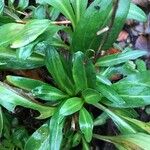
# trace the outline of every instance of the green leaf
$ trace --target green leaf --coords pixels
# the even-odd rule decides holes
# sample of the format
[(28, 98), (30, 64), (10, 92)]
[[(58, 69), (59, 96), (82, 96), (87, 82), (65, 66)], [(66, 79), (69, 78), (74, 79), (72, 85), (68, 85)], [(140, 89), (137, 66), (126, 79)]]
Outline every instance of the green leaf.
[(94, 1), (87, 9), (85, 13), (81, 18), (73, 34), (72, 41), (72, 47), (73, 51), (81, 51), (85, 52), (88, 48), (89, 49), (97, 50), (100, 44), (101, 38), (101, 36), (97, 36), (97, 32), (105, 27), (106, 23), (108, 22), (108, 18), (110, 18), (110, 15), (112, 7), (112, 1), (110, 0), (102, 0), (98, 1)]
[(102, 44), (102, 49), (105, 49), (106, 50), (112, 47), (113, 44), (116, 40), (118, 36), (124, 25), (129, 11), (130, 5), (131, 0), (119, 0), (118, 7), (115, 18), (113, 24), (108, 33), (108, 37), (105, 42), (103, 46)]
[(137, 65), (137, 69), (139, 72), (143, 72), (147, 71), (147, 69), (146, 62), (140, 59), (137, 59), (135, 63)]
[(78, 144), (79, 146), (79, 144), (81, 141), (82, 136), (81, 135), (78, 131), (73, 137), (72, 142), (72, 147), (76, 147)]
[(36, 80), (28, 78), (16, 76), (12, 76), (8, 75), (6, 78), (8, 82), (15, 86), (20, 88), (31, 92), (31, 91), (37, 87), (44, 86), (45, 85), (49, 86), (49, 85), (39, 80)]
[(92, 61), (88, 59), (89, 60), (86, 60), (85, 68), (86, 72), (87, 82), (89, 88), (95, 88), (96, 84), (96, 70), (94, 65)]
[(33, 42), (25, 46), (18, 49), (17, 49), (16, 53), (18, 54), (16, 54), (19, 60), (20, 59), (25, 60), (30, 57), (33, 52), (33, 49), (36, 44), (37, 44), (37, 40), (36, 42)]
[(150, 135), (142, 133), (137, 133), (135, 134), (131, 134), (116, 136), (112, 137), (110, 136), (106, 136), (96, 135), (95, 133), (94, 138), (95, 138), (108, 142), (110, 142), (114, 144), (118, 144), (116, 145), (122, 147), (120, 148), (125, 148), (120, 150), (131, 150), (135, 149), (138, 150), (136, 149), (143, 150), (149, 150), (150, 136)]
[(76, 22), (78, 23), (80, 19), (80, 18), (85, 12), (88, 4), (88, 0), (70, 0), (73, 8), (74, 10), (74, 11), (76, 18)]
[(90, 150), (90, 146), (89, 145), (83, 137), (82, 138), (82, 150)]
[(51, 5), (56, 9), (58, 10), (71, 21), (74, 28), (75, 28), (76, 23), (75, 16), (74, 12), (71, 5), (70, 0), (49, 0), (51, 1), (47, 0), (46, 2)]
[(4, 126), (3, 121), (3, 114), (1, 106), (0, 108), (0, 138), (2, 136), (3, 126)]
[(120, 131), (122, 134), (129, 134), (136, 133), (136, 130), (129, 124), (123, 119), (110, 110), (102, 105), (97, 103), (98, 104), (94, 104), (95, 108), (96, 106), (97, 108), (102, 110), (106, 113), (107, 113), (108, 116), (113, 120), (117, 127)]
[(5, 5), (4, 0), (0, 0), (0, 16), (2, 13)]
[(24, 10), (29, 4), (29, 0), (19, 0), (19, 2), (17, 6), (17, 8), (22, 9), (20, 10)]
[(49, 130), (50, 128), (50, 150), (58, 150), (60, 149), (63, 136), (63, 130), (62, 132), (64, 125), (65, 121), (65, 117), (64, 119), (61, 115), (60, 117), (59, 109), (57, 109), (57, 110), (53, 116), (52, 117), (50, 121)]
[(109, 55), (99, 58), (96, 63), (96, 66), (100, 66), (107, 67), (116, 65), (127, 62), (127, 61), (136, 59), (143, 56), (147, 54), (147, 52), (143, 51), (135, 50), (133, 51), (124, 52), (122, 53)]
[(132, 124), (138, 127), (137, 129), (138, 131), (138, 128), (141, 129), (147, 133), (150, 134), (150, 123), (149, 122), (147, 123), (143, 122), (139, 120), (127, 117), (121, 116), (122, 118), (126, 120), (130, 123), (131, 123), (131, 127), (132, 125)]
[(48, 126), (48, 124), (44, 124), (32, 134), (26, 143), (25, 146), (24, 150), (41, 150), (45, 149), (43, 150), (48, 150), (50, 149), (49, 140), (49, 136), (50, 132)]
[(112, 85), (111, 81), (104, 76), (100, 74), (99, 74), (96, 76), (97, 82), (100, 82), (109, 86)]
[(119, 106), (125, 104), (125, 102), (123, 98), (111, 87), (107, 85), (101, 83), (97, 83), (97, 87), (96, 88), (101, 94), (115, 105), (119, 107), (121, 107)]
[(19, 48), (27, 45), (32, 42), (46, 30), (50, 25), (50, 21), (45, 19), (41, 20), (32, 20), (27, 23), (22, 30), (18, 33), (17, 37), (13, 40), (11, 47), (12, 48)]
[(101, 100), (102, 96), (99, 92), (96, 91), (98, 90), (91, 89), (89, 88), (85, 90), (82, 92), (82, 95), (85, 101), (86, 102), (90, 104), (95, 104), (99, 102)]
[(80, 90), (81, 91), (87, 88), (88, 84), (87, 86), (87, 80), (85, 66), (84, 54), (83, 53), (79, 51), (80, 52), (76, 52), (74, 55), (73, 62), (73, 70), (72, 68), (74, 82), (75, 82), (76, 90), (77, 94)]
[(67, 95), (58, 89), (52, 86), (48, 85), (41, 85), (43, 86), (39, 86), (37, 87), (32, 90), (32, 93), (34, 96), (43, 100), (51, 101), (52, 102), (56, 102), (68, 97), (68, 95)]
[(74, 86), (72, 82), (67, 74), (67, 72), (64, 67), (59, 54), (58, 53), (53, 47), (48, 47), (47, 49), (46, 62), (46, 66), (48, 70), (52, 76), (54, 80), (62, 90), (66, 91), (69, 95), (73, 95), (74, 91)]
[(91, 116), (87, 110), (83, 107), (79, 112), (79, 123), (80, 129), (84, 135), (85, 138), (87, 142), (90, 142), (92, 139), (93, 132), (92, 134), (93, 130), (93, 120)]
[(78, 111), (82, 108), (83, 104), (84, 103), (82, 99), (77, 97), (72, 97), (74, 98), (67, 99), (65, 103), (64, 103), (60, 109), (60, 115), (65, 116), (71, 115), (72, 114)]
[(94, 126), (99, 126), (104, 125), (109, 117), (107, 113), (104, 112), (98, 116), (94, 121)]
[(9, 24), (5, 24), (1, 26), (0, 27), (0, 36), (1, 34), (0, 39), (0, 46), (9, 46), (7, 45), (11, 44), (12, 41), (16, 38), (17, 38), (18, 33), (22, 31), (21, 30), (25, 27), (24, 26), (23, 24), (11, 23), (7, 23)]
[(132, 19), (142, 22), (146, 22), (147, 18), (147, 17), (143, 10), (134, 4), (132, 3), (131, 2), (129, 12), (127, 18), (128, 19)]
[[(120, 83), (122, 82), (114, 84), (113, 84), (112, 88), (113, 87), (116, 92), (117, 90), (117, 92), (121, 98), (123, 98), (126, 103), (120, 105), (120, 107), (128, 108), (132, 108), (145, 106), (150, 104), (150, 89), (149, 85), (145, 84), (138, 82), (140, 83), (132, 82), (134, 83), (128, 82)], [(115, 107), (112, 103), (111, 106)]]
[(30, 108), (36, 110), (40, 112), (40, 116), (37, 118), (42, 119), (52, 116), (55, 110), (55, 109), (56, 108), (52, 107), (45, 106), (37, 102), (32, 100), (26, 95), (26, 97), (21, 95), (22, 94), (18, 92), (13, 89), (7, 85), (1, 82), (0, 83), (0, 104), (4, 107), (10, 111), (14, 111), (14, 110), (16, 106), (22, 106), (28, 108)]
[(22, 69), (20, 70), (28, 69), (32, 69), (40, 67), (45, 65), (44, 59), (43, 56), (36, 54), (34, 54), (25, 60), (18, 59), (16, 55), (16, 52), (10, 49), (1, 49), (0, 47), (0, 63), (3, 65), (0, 65), (0, 69)]

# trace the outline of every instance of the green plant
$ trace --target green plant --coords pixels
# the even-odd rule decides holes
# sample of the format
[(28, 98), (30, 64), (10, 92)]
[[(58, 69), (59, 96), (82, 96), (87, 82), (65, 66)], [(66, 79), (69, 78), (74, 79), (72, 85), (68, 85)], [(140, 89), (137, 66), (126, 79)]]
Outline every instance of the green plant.
[[(36, 119), (47, 119), (47, 122), (41, 126), (38, 130), (34, 132), (25, 144), (25, 150), (38, 150), (43, 149), (49, 150), (70, 149), (77, 146), (82, 143), (83, 149), (90, 149), (89, 143), (94, 138), (113, 143), (119, 149), (142, 149), (149, 150), (150, 134), (150, 127), (149, 123), (145, 123), (137, 119), (138, 116), (134, 108), (143, 107), (150, 104), (150, 89), (149, 85), (150, 81), (148, 77), (150, 73), (146, 68), (145, 63), (140, 59), (132, 61), (147, 54), (145, 51), (134, 50), (127, 48), (123, 50), (120, 48), (120, 53), (109, 55), (102, 55), (102, 51), (107, 50), (112, 47), (127, 18), (142, 21), (147, 21), (144, 12), (139, 8), (128, 0), (95, 0), (88, 6), (88, 0), (45, 0), (36, 2), (41, 4), (32, 10), (32, 15), (22, 19), (15, 13), (19, 10), (24, 10), (28, 6), (27, 2), (24, 8), (21, 2), (26, 2), (20, 0), (19, 6), (15, 9), (11, 0), (7, 8), (1, 1), (1, 12), (5, 13), (1, 16), (5, 21), (1, 22), (0, 33), (0, 69), (31, 69), (46, 66), (52, 78), (52, 83), (46, 83), (41, 81), (23, 77), (8, 75), (5, 83), (0, 82), (0, 104), (9, 111), (14, 111), (15, 107), (18, 105), (39, 111), (40, 115)], [(118, 135), (114, 136), (103, 136), (93, 132), (93, 127), (105, 124), (108, 118), (111, 118), (119, 131)], [(57, 21), (54, 21), (61, 12), (65, 17), (71, 21), (71, 26), (59, 26)], [(122, 74), (123, 78), (116, 82), (112, 83), (111, 77), (117, 74)], [(2, 115), (0, 120), (1, 128), (0, 130), (3, 137), (3, 129), (4, 123)], [(96, 118), (93, 113), (93, 107), (99, 110), (99, 116)], [(67, 35), (67, 41), (61, 38), (59, 31)], [(52, 20), (47, 19), (46, 12), (52, 15)], [(42, 13), (41, 18), (36, 19), (38, 11)], [(7, 12), (13, 11), (13, 16)], [(44, 100), (42, 104), (38, 99)]]

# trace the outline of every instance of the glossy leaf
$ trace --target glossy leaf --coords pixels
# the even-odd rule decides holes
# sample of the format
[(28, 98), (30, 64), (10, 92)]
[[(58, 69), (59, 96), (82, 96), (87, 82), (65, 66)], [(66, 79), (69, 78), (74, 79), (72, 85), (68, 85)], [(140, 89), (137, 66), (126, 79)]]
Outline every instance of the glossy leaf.
[(37, 44), (37, 40), (36, 42), (33, 42), (25, 46), (18, 49), (17, 48), (17, 52), (16, 53), (18, 54), (16, 54), (19, 60), (20, 59), (25, 60), (30, 57), (33, 52), (33, 49), (36, 44)]
[(0, 63), (3, 65), (0, 65), (0, 69), (22, 69), (20, 70), (28, 69), (32, 69), (40, 67), (45, 65), (44, 59), (43, 56), (36, 54), (35, 54), (31, 56), (25, 60), (18, 59), (16, 55), (16, 52), (12, 50), (8, 49), (0, 49)]
[(31, 91), (37, 87), (44, 86), (45, 85), (49, 86), (49, 85), (39, 80), (35, 80), (30, 78), (28, 78), (17, 76), (12, 76), (8, 75), (6, 78), (8, 82), (15, 86), (20, 88), (31, 92)]
[(143, 56), (147, 54), (148, 53), (144, 51), (134, 50), (135, 51), (130, 51), (122, 53), (109, 55), (99, 58), (97, 62), (96, 61), (96, 66), (100, 66), (107, 67), (116, 65), (126, 62), (130, 60), (133, 60)]
[(79, 51), (80, 52), (76, 52), (74, 55), (73, 62), (73, 68), (72, 73), (73, 71), (73, 77), (76, 87), (76, 92), (82, 91), (82, 90), (86, 89), (88, 85), (87, 84), (87, 80), (85, 67), (84, 63), (85, 65), (84, 59), (84, 55), (83, 53)]
[(77, 132), (73, 137), (72, 143), (72, 147), (77, 147), (75, 146), (79, 145), (80, 141), (81, 143), (81, 138), (82, 138), (81, 134)]
[(23, 24), (11, 23), (7, 23), (9, 24), (5, 24), (1, 26), (0, 27), (0, 36), (1, 34), (0, 39), (0, 46), (9, 46), (7, 45), (11, 44), (12, 40), (16, 39), (18, 34), (24, 27), (24, 26)]
[(50, 149), (49, 140), (49, 136), (50, 132), (49, 129), (48, 124), (43, 124), (42, 126), (33, 133), (26, 143), (25, 146), (24, 150), (41, 150), (45, 149), (43, 150), (48, 150)]
[[(121, 104), (120, 107), (129, 108), (140, 107), (145, 106), (150, 104), (150, 89), (149, 85), (141, 84), (142, 83), (138, 83), (132, 82), (134, 83), (129, 82), (126, 82), (122, 83), (117, 83), (113, 85), (114, 90), (119, 94), (121, 98), (123, 98), (126, 103), (125, 102), (122, 106)], [(113, 106), (113, 105), (114, 104), (110, 105)]]
[(22, 10), (26, 8), (28, 6), (29, 2), (29, 0), (19, 0), (18, 6), (17, 7)]
[(94, 126), (97, 126), (104, 125), (109, 117), (107, 113), (104, 112), (98, 116), (94, 121)]
[(99, 42), (101, 41), (101, 37), (97, 36), (97, 32), (103, 28), (104, 28), (108, 20), (109, 17), (110, 19), (110, 12), (112, 8), (112, 1), (110, 0), (102, 0), (100, 1), (94, 1), (87, 9), (85, 13), (81, 18), (73, 34), (72, 43), (72, 47), (73, 51), (81, 51), (85, 52), (88, 48), (89, 49), (97, 50), (100, 44)]
[(72, 82), (67, 74), (67, 72), (64, 67), (59, 54), (58, 53), (53, 47), (48, 47), (47, 49), (46, 62), (46, 66), (48, 70), (52, 76), (55, 81), (61, 89), (65, 91), (69, 94), (72, 95), (74, 92), (74, 86)]
[(109, 86), (101, 83), (97, 83), (97, 85), (96, 89), (106, 98), (117, 106), (120, 107), (120, 105), (126, 104), (125, 103), (125, 102), (123, 98), (114, 90)]
[(101, 100), (102, 96), (100, 93), (93, 89), (87, 88), (89, 89), (84, 90), (82, 93), (82, 95), (86, 103), (92, 104), (96, 104), (97, 103)]
[(116, 136), (113, 137), (107, 136), (96, 135), (95, 133), (94, 138), (95, 138), (109, 142), (110, 142), (117, 145), (118, 146), (123, 148), (125, 148), (120, 150), (127, 150), (125, 149), (131, 150), (135, 149), (144, 150), (149, 150), (150, 136), (150, 135), (142, 133), (137, 133), (135, 134), (131, 134)]
[(2, 14), (4, 7), (5, 3), (4, 5), (4, 0), (0, 0), (0, 16)]
[(92, 61), (91, 60), (87, 60), (85, 66), (87, 81), (88, 87), (91, 88), (95, 88), (96, 84), (96, 72), (95, 67)]
[(64, 119), (61, 115), (60, 117), (59, 108), (52, 117), (50, 121), (49, 130), (50, 128), (50, 149), (53, 150), (58, 150), (60, 149), (63, 136), (63, 130), (62, 132), (64, 125), (65, 121), (65, 117)]
[(70, 0), (49, 0), (51, 1), (47, 0), (46, 2), (51, 5), (56, 9), (58, 10), (71, 21), (74, 28), (75, 28), (76, 20), (75, 19), (75, 15), (71, 5)]
[(27, 45), (32, 42), (45, 31), (48, 27), (49, 25), (50, 27), (50, 21), (45, 19), (41, 20), (43, 21), (39, 20), (32, 20), (28, 22), (25, 26), (19, 33), (15, 39), (14, 39), (12, 43), (11, 48), (19, 48)]
[(109, 86), (112, 85), (111, 81), (104, 76), (100, 74), (99, 74), (96, 76), (97, 82), (100, 82)]
[(64, 103), (60, 109), (60, 115), (65, 116), (71, 115), (72, 114), (78, 111), (82, 108), (83, 104), (83, 100), (82, 99), (77, 97), (72, 97), (74, 98), (67, 99), (65, 103)]
[(79, 124), (81, 132), (83, 133), (85, 138), (87, 142), (90, 142), (92, 140), (92, 136), (93, 132), (92, 134), (93, 130), (93, 120), (91, 116), (87, 110), (83, 107), (79, 112)]
[(123, 119), (118, 115), (117, 115), (113, 112), (107, 108), (100, 104), (94, 104), (95, 108), (96, 106), (97, 108), (102, 110), (106, 113), (107, 113), (108, 116), (113, 120), (115, 124), (122, 134), (130, 134), (138, 132), (129, 124)]
[(4, 126), (3, 119), (3, 114), (1, 106), (0, 108), (0, 138), (2, 136), (3, 126)]
[(131, 2), (129, 12), (127, 18), (128, 19), (132, 19), (142, 22), (146, 22), (147, 18), (147, 17), (143, 10), (134, 4), (132, 3)]
[(49, 85), (41, 85), (43, 86), (39, 86), (33, 89), (32, 92), (34, 96), (39, 98), (43, 100), (51, 101), (52, 102), (56, 102), (63, 99), (68, 97), (68, 95), (67, 95), (58, 89)]
[(121, 116), (122, 117), (130, 123), (131, 123), (132, 126), (132, 124), (138, 127), (137, 128), (138, 131), (138, 128), (144, 130), (142, 131), (146, 131), (144, 132), (150, 134), (150, 123), (148, 122), (146, 123), (139, 120), (127, 117)]
[(14, 111), (15, 107), (18, 106), (22, 106), (28, 108), (30, 108), (36, 110), (40, 112), (40, 116), (37, 118), (42, 119), (52, 116), (55, 110), (55, 109), (56, 108), (52, 107), (45, 106), (35, 101), (34, 101), (28, 97), (23, 96), (18, 92), (14, 90), (10, 87), (9, 86), (4, 84), (1, 81), (0, 84), (0, 104), (8, 110), (10, 111)]
[(130, 5), (131, 0), (119, 0), (118, 6), (115, 18), (113, 22), (113, 24), (108, 33), (108, 36), (104, 44), (103, 46), (102, 44), (102, 49), (105, 49), (106, 50), (112, 47), (113, 44), (116, 40), (118, 36), (124, 25), (129, 11)]
[(137, 59), (135, 63), (137, 65), (137, 69), (139, 72), (143, 72), (147, 71), (147, 69), (146, 62), (140, 59)]
[(88, 0), (71, 0), (71, 3), (73, 7), (76, 19), (77, 24), (78, 23), (80, 19), (80, 18), (85, 12), (86, 8), (88, 4)]

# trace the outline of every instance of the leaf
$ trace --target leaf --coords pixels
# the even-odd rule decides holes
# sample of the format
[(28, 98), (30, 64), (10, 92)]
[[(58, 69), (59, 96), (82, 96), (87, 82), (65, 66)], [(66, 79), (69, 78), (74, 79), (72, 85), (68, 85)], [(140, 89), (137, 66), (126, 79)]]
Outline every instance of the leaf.
[(67, 73), (62, 63), (60, 56), (56, 50), (52, 47), (49, 46), (47, 49), (46, 60), (46, 66), (48, 70), (52, 76), (54, 80), (61, 89), (65, 91), (70, 95), (72, 95), (74, 92), (74, 86), (72, 82), (67, 74)]
[(95, 88), (96, 84), (96, 70), (94, 65), (92, 61), (88, 59), (86, 62), (85, 67), (86, 72), (87, 82), (89, 88)]
[(96, 86), (97, 91), (98, 91), (106, 98), (117, 106), (120, 107), (120, 105), (126, 104), (125, 103), (125, 102), (123, 98), (111, 87), (107, 85), (101, 83), (97, 83), (97, 88)]
[(93, 130), (93, 120), (91, 116), (87, 110), (83, 107), (79, 112), (79, 123), (80, 129), (84, 135), (85, 138), (87, 142), (90, 142), (92, 139), (93, 132), (92, 134)]
[(99, 74), (96, 76), (97, 82), (100, 82), (109, 86), (112, 85), (111, 81), (104, 76), (100, 74)]
[[(137, 131), (139, 127), (140, 130), (141, 129), (147, 133), (150, 134), (150, 123), (149, 122), (147, 123), (143, 122), (139, 120), (127, 117), (121, 116), (122, 118), (126, 120), (130, 123), (131, 123), (131, 127), (133, 123), (134, 127), (137, 126)], [(139, 130), (139, 132), (140, 132), (140, 131)]]
[(71, 3), (75, 14), (76, 20), (77, 24), (78, 23), (81, 17), (85, 12), (88, 4), (88, 0), (81, 0), (83, 1), (79, 0), (71, 0)]
[(49, 130), (50, 128), (50, 149), (53, 150), (58, 150), (60, 149), (63, 136), (63, 131), (62, 131), (64, 126), (65, 120), (65, 118), (61, 116), (60, 117), (59, 109), (57, 109), (57, 110), (53, 116), (52, 117), (50, 121)]
[(95, 138), (105, 141), (110, 142), (114, 144), (116, 144), (121, 147), (125, 149), (122, 150), (128, 149), (129, 150), (134, 150), (132, 149), (138, 150), (136, 149), (143, 150), (149, 150), (150, 135), (142, 133), (137, 133), (135, 134), (131, 134), (116, 136), (113, 137), (107, 136), (96, 135), (95, 133), (94, 138)]
[(0, 27), (0, 36), (1, 34), (0, 39), (0, 46), (9, 46), (7, 45), (11, 44), (12, 41), (16, 38), (17, 38), (18, 33), (24, 28), (24, 25), (22, 24), (12, 23), (8, 23), (6, 24), (5, 24), (1, 26)]
[(72, 142), (72, 147), (75, 147), (80, 144), (82, 136), (81, 135), (78, 131), (73, 137)]
[(73, 62), (73, 70), (72, 68), (74, 82), (75, 82), (76, 90), (77, 94), (80, 90), (81, 91), (87, 88), (88, 84), (87, 86), (87, 80), (85, 67), (84, 62), (85, 64), (84, 59), (84, 55), (83, 53), (79, 51), (80, 52), (76, 52), (74, 55)]
[(0, 0), (0, 16), (3, 12), (3, 10), (5, 5), (4, 0)]
[(26, 97), (21, 95), (21, 94), (16, 91), (7, 85), (1, 82), (0, 83), (0, 104), (8, 110), (10, 111), (14, 111), (15, 107), (18, 106), (22, 106), (28, 108), (30, 108), (36, 110), (40, 112), (40, 116), (37, 118), (42, 119), (52, 116), (55, 110), (55, 109), (56, 108), (52, 107), (45, 106), (37, 102), (32, 100), (26, 95)]
[(16, 52), (10, 49), (1, 49), (0, 47), (0, 63), (2, 63), (2, 65), (0, 65), (0, 69), (22, 69), (20, 70), (28, 69), (32, 69), (40, 67), (45, 65), (44, 59), (43, 56), (36, 54), (33, 55), (25, 60), (21, 60), (17, 58), (16, 53)]
[[(85, 52), (88, 48), (89, 49), (97, 50), (100, 44), (99, 42), (100, 42), (102, 37), (101, 36), (97, 36), (97, 32), (105, 27), (106, 23), (108, 22), (108, 18), (110, 18), (110, 16), (112, 5), (112, 1), (110, 0), (103, 0), (99, 1), (94, 1), (87, 9), (85, 13), (81, 18), (73, 34), (72, 41), (72, 50), (75, 51), (81, 51)], [(100, 21), (97, 21), (98, 20)]]
[(33, 133), (27, 141), (25, 145), (25, 146), (24, 150), (41, 150), (45, 149), (43, 150), (48, 150), (50, 149), (49, 140), (49, 136), (50, 132), (49, 131), (48, 124), (43, 124), (42, 126)]
[(0, 108), (0, 138), (2, 136), (3, 126), (4, 126), (3, 119), (3, 114), (1, 106)]
[(72, 114), (78, 111), (82, 108), (83, 104), (83, 100), (82, 99), (77, 97), (72, 97), (74, 98), (67, 99), (65, 103), (64, 103), (60, 109), (60, 115), (65, 116), (71, 115)]
[(147, 54), (148, 53), (144, 51), (134, 50), (135, 51), (130, 51), (122, 53), (109, 55), (102, 57), (97, 60), (96, 65), (97, 66), (107, 67), (116, 65), (126, 62), (130, 60), (133, 60), (143, 56)]
[(115, 42), (117, 38), (125, 23), (129, 10), (130, 6), (130, 2), (132, 1), (128, 0), (119, 0), (118, 7), (115, 18), (113, 24), (108, 33), (108, 37), (105, 42), (103, 46), (102, 44), (102, 49), (105, 49), (106, 50), (112, 47), (113, 43)]
[(102, 105), (98, 103), (93, 105), (95, 106), (95, 107), (102, 110), (106, 113), (107, 113), (107, 114), (113, 121), (122, 134), (127, 134), (136, 133), (136, 130), (129, 124), (123, 119), (110, 110)]
[(48, 85), (41, 85), (43, 86), (39, 86), (33, 89), (32, 92), (32, 93), (34, 96), (43, 100), (51, 101), (52, 102), (56, 102), (68, 97), (69, 96), (58, 89), (52, 86)]
[(147, 67), (145, 61), (141, 60), (142, 59), (137, 59), (135, 63), (137, 65), (137, 69), (139, 72), (143, 72), (147, 71)]
[(12, 43), (11, 48), (19, 48), (27, 45), (32, 42), (46, 30), (50, 25), (50, 21), (45, 19), (41, 20), (32, 20), (28, 22), (25, 26), (19, 33), (17, 36), (18, 37), (14, 39)]
[(21, 8), (19, 9), (24, 10), (29, 4), (29, 0), (19, 0), (19, 2), (17, 6), (17, 8)]
[(147, 17), (143, 10), (134, 4), (132, 3), (130, 3), (130, 7), (129, 12), (127, 18), (128, 19), (133, 19), (137, 21), (144, 22), (146, 22), (147, 18)]
[(51, 5), (56, 9), (60, 11), (63, 15), (69, 19), (71, 20), (69, 21), (71, 21), (74, 28), (75, 28), (76, 23), (75, 16), (74, 12), (71, 5), (70, 0), (53, 0), (49, 1), (47, 0), (46, 2)]
[(16, 54), (19, 60), (20, 59), (25, 60), (30, 57), (33, 52), (33, 49), (36, 44), (37, 44), (37, 40), (36, 42), (33, 42), (25, 46), (18, 49), (17, 49), (16, 53), (18, 54)]
[[(150, 104), (150, 89), (149, 85), (146, 85), (141, 83), (137, 83), (133, 82), (134, 83), (128, 82), (120, 83), (122, 82), (114, 84), (113, 83), (113, 87), (115, 91), (119, 94), (121, 98), (123, 98), (126, 103), (125, 103), (121, 105), (120, 106), (120, 107), (127, 108), (132, 108), (145, 106)], [(116, 107), (112, 104), (111, 105), (112, 107)]]
[(94, 126), (99, 126), (104, 125), (109, 117), (107, 113), (104, 112), (98, 116), (94, 121)]
[(49, 86), (49, 85), (39, 80), (36, 80), (28, 78), (18, 76), (14, 76), (8, 75), (6, 78), (8, 82), (15, 86), (20, 88), (31, 92), (31, 91), (37, 87), (44, 86), (45, 85)]
[(95, 104), (99, 102), (101, 100), (102, 96), (100, 93), (93, 89), (87, 88), (89, 89), (84, 90), (82, 93), (82, 95), (85, 101), (86, 102), (90, 104)]

